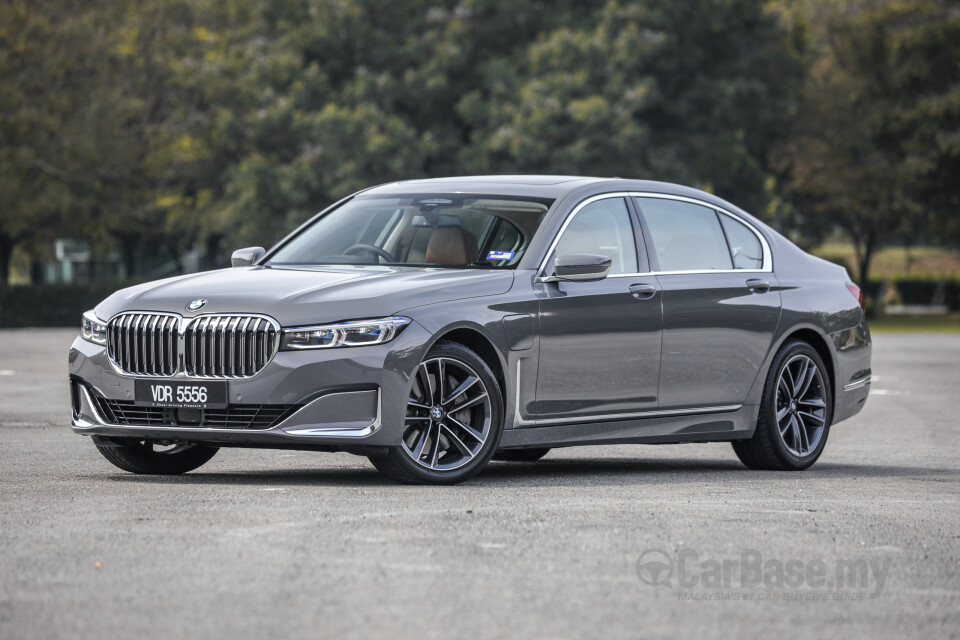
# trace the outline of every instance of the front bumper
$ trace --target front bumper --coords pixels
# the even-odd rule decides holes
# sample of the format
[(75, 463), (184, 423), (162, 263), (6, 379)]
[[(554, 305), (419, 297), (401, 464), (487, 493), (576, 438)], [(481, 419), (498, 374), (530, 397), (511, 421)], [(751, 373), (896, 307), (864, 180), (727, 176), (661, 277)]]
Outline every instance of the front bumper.
[[(73, 431), (84, 435), (140, 438), (207, 443), (222, 446), (266, 446), (314, 448), (356, 448), (394, 446), (398, 443), (403, 426), (411, 375), (422, 358), (432, 336), (414, 321), (392, 341), (382, 345), (322, 350), (282, 351), (259, 373), (249, 378), (228, 380), (230, 408), (242, 412), (243, 408), (265, 405), (290, 407), (278, 420), (267, 428), (248, 428), (248, 423), (224, 424), (222, 419), (216, 427), (178, 423), (173, 411), (167, 413), (169, 420), (146, 419), (139, 424), (136, 417), (117, 420), (104, 401), (118, 401), (128, 406), (133, 400), (135, 376), (119, 373), (108, 358), (105, 348), (77, 338), (70, 349), (69, 366), (73, 404)], [(164, 378), (150, 378), (155, 382), (163, 382)], [(147, 415), (132, 411), (131, 416)], [(190, 379), (181, 375), (174, 379)]]

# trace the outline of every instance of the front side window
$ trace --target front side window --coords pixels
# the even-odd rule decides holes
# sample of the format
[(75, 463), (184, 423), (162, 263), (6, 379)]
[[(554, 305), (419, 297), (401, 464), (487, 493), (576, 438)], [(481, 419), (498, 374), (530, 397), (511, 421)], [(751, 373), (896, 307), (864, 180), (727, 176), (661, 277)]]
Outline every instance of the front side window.
[(583, 253), (603, 255), (611, 259), (611, 274), (637, 273), (637, 253), (634, 233), (626, 203), (623, 198), (607, 198), (586, 205), (577, 212), (565, 229), (557, 244), (554, 256), (571, 253)]
[(645, 219), (650, 232), (651, 241), (659, 261), (660, 271), (686, 271), (729, 270), (733, 268), (730, 252), (717, 214), (713, 209), (686, 202), (661, 198), (639, 197), (635, 199)]
[(279, 249), (268, 261), (267, 265), (407, 265), (454, 268), (514, 268), (521, 258), (552, 201), (544, 199), (494, 195), (424, 194), (404, 196), (361, 196), (326, 214)]

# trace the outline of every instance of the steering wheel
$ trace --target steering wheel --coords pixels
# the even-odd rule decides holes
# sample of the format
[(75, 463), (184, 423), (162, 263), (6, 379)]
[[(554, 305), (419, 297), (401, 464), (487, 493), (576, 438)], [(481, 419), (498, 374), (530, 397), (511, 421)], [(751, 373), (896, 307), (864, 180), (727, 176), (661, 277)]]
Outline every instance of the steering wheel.
[(348, 255), (363, 252), (372, 253), (391, 263), (395, 263), (396, 261), (394, 257), (384, 250), (375, 246), (367, 244), (355, 244), (343, 251), (343, 255)]

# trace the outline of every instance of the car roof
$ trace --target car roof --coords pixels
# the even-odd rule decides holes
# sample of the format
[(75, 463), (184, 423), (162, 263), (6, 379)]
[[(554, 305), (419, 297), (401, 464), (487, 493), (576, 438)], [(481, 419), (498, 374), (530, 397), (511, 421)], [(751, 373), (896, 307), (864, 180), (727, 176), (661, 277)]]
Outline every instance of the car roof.
[(407, 180), (383, 184), (364, 191), (363, 195), (382, 195), (426, 193), (466, 193), (512, 195), (555, 199), (575, 189), (595, 183), (609, 181), (609, 178), (602, 178), (550, 175), (492, 175), (490, 176), (468, 176)]
[(626, 191), (661, 193), (694, 198), (742, 213), (739, 208), (709, 193), (693, 188), (671, 183), (650, 180), (554, 175), (491, 175), (487, 176), (466, 176), (409, 180), (387, 183), (364, 190), (358, 197), (434, 193), (463, 193), (509, 195), (550, 199), (556, 200), (574, 192), (583, 197), (603, 192)]

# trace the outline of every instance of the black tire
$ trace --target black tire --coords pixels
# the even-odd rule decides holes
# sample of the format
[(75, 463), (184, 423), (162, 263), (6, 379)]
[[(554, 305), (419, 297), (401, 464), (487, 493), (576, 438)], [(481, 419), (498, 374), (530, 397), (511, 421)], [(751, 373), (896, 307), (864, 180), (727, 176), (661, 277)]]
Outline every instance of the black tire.
[(219, 448), (187, 444), (176, 445), (168, 450), (156, 450), (154, 444), (148, 441), (134, 441), (127, 439), (112, 439), (96, 438), (95, 443), (97, 448), (106, 459), (120, 469), (137, 474), (164, 475), (178, 475), (197, 469), (211, 459), (217, 452)]
[(531, 448), (529, 449), (510, 449), (498, 451), (493, 457), (493, 460), (519, 462), (534, 462), (539, 460), (545, 456), (550, 450), (550, 448)]
[[(793, 340), (782, 346), (774, 358), (766, 378), (755, 434), (750, 438), (731, 442), (733, 448), (740, 461), (751, 469), (764, 470), (804, 470), (814, 464), (821, 454), (827, 441), (833, 413), (832, 387), (828, 372), (820, 356), (808, 343), (798, 340)], [(791, 386), (780, 387), (782, 376), (786, 367), (804, 361), (804, 357), (816, 365), (819, 377), (813, 376), (808, 388), (811, 397), (799, 403), (790, 401), (778, 408), (778, 389), (789, 390)], [(793, 446), (797, 442), (792, 437), (794, 433), (791, 413), (796, 415), (799, 408), (814, 401), (822, 401), (823, 406), (798, 414), (804, 416), (817, 413), (823, 421), (822, 425), (815, 428), (817, 440), (815, 445), (811, 444), (809, 433), (807, 437), (808, 450), (799, 455)], [(789, 435), (785, 435), (781, 428), (783, 419), (788, 421), (787, 431)], [(792, 394), (781, 390), (780, 397), (781, 403)], [(777, 418), (778, 411), (786, 411), (780, 423)], [(801, 419), (797, 427), (802, 431), (804, 423)], [(809, 423), (815, 425), (820, 423), (807, 418)]]
[[(485, 412), (489, 407), (489, 421), (484, 417), (486, 436), (482, 441), (477, 441), (471, 457), (455, 452), (450, 440), (440, 430), (440, 426), (455, 416), (464, 417), (462, 411), (470, 411), (470, 415), (475, 415), (475, 409), (451, 410), (438, 420), (428, 420), (427, 435), (418, 434), (416, 428), (404, 425), (400, 445), (391, 448), (386, 456), (369, 456), (371, 463), (383, 474), (396, 481), (406, 484), (452, 485), (465, 481), (480, 472), (497, 450), (503, 427), (503, 407), (501, 389), (492, 370), (480, 356), (464, 345), (447, 341), (438, 341), (428, 352), (413, 378), (410, 398), (417, 397), (420, 369), (430, 363), (440, 361), (455, 370), (458, 363), (475, 373), (482, 385), (485, 395), (480, 401)], [(417, 447), (420, 436), (424, 438), (423, 444), (430, 443), (431, 452), (436, 445), (438, 453), (442, 442), (446, 439), (447, 447), (441, 455), (460, 455), (461, 465), (451, 469), (443, 470), (428, 467), (430, 462), (415, 455), (412, 448), (422, 451), (424, 446)], [(430, 394), (439, 393), (442, 386), (431, 387)], [(416, 437), (418, 442), (408, 445), (406, 439)], [(436, 429), (437, 439), (432, 439), (432, 429)], [(479, 395), (482, 389), (476, 388), (473, 392)], [(441, 462), (434, 456), (434, 464)], [(460, 445), (467, 441), (462, 437)], [(409, 413), (418, 409), (407, 409)]]

